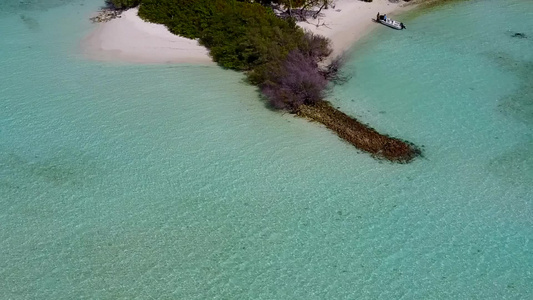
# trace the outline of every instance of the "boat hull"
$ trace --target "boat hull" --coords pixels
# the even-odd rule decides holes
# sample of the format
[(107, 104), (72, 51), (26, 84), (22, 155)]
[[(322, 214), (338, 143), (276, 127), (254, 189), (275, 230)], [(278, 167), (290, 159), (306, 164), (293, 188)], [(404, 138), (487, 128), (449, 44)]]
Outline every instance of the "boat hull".
[(399, 22), (391, 19), (384, 20), (380, 19), (378, 19), (378, 22), (386, 26), (390, 27), (394, 29), (401, 30), (405, 28), (402, 23)]

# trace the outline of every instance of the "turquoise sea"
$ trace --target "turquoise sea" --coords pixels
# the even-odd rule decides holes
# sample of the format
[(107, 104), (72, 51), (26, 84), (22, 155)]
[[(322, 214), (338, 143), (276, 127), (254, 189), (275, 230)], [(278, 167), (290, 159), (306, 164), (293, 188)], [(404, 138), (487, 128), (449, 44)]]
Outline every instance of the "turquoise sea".
[[(381, 26), (351, 50), (352, 56), (345, 70), (352, 80), (331, 90), (330, 101), (381, 131), (423, 145), (425, 157), (406, 165), (377, 161), (353, 148), (319, 125), (267, 109), (254, 88), (245, 84), (241, 74), (211, 66), (179, 65), (140, 65), (89, 61), (79, 54), (79, 41), (95, 27), (87, 20), (103, 0), (3, 0), (0, 4), (0, 299), (533, 299), (533, 2), (529, 0), (473, 0), (400, 16), (408, 30), (398, 32)], [(528, 38), (512, 37), (516, 32), (524, 33)]]

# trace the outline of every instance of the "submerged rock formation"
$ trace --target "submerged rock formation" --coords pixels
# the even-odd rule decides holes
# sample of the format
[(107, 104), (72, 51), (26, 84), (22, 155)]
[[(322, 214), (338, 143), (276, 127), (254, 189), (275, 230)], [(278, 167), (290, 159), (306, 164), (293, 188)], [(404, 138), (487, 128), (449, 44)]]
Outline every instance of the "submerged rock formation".
[(412, 143), (382, 134), (381, 134), (374, 129), (360, 122), (354, 118), (331, 106), (329, 102), (325, 101), (321, 101), (313, 105), (301, 105), (297, 111), (297, 115), (323, 124), (329, 129), (335, 132), (341, 138), (345, 140), (359, 149), (369, 153), (374, 157), (380, 159), (385, 159), (393, 162), (404, 163), (408, 163), (416, 157), (422, 156), (421, 150)]

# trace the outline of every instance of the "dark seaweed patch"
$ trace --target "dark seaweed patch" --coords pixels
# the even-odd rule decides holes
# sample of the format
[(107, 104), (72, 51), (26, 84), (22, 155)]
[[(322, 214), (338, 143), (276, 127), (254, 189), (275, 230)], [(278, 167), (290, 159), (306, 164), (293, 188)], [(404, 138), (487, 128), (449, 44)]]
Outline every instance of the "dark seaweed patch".
[(43, 11), (61, 6), (72, 3), (77, 0), (2, 0), (0, 3), (0, 14), (5, 13), (9, 14), (12, 13), (18, 13), (30, 11)]
[(520, 185), (518, 186), (530, 185), (533, 180), (533, 141), (523, 144), (519, 144), (509, 151), (493, 159), (489, 163), (489, 171), (497, 176), (513, 185)]
[[(0, 166), (8, 176), (5, 178), (21, 176), (25, 178), (32, 178), (33, 180), (46, 182), (55, 185), (78, 185), (83, 184), (87, 181), (97, 177), (101, 170), (97, 170), (96, 166), (84, 155), (80, 153), (64, 153), (55, 157), (46, 158), (34, 157), (32, 160), (14, 153), (0, 155)], [(0, 187), (12, 186), (13, 182), (0, 180)]]
[(515, 33), (511, 35), (511, 37), (520, 38), (527, 38), (527, 35), (525, 33), (515, 32)]
[(518, 88), (515, 92), (500, 99), (500, 103), (498, 106), (499, 111), (507, 115), (509, 115), (525, 123), (533, 125), (533, 62), (529, 61), (523, 61), (517, 60), (507, 55), (501, 54), (497, 56), (497, 61), (500, 67), (504, 68), (505, 70), (513, 72), (520, 80), (520, 84)]
[(39, 24), (37, 20), (36, 19), (23, 14), (20, 16), (21, 21), (25, 24), (28, 29), (33, 30), (38, 30), (39, 28)]

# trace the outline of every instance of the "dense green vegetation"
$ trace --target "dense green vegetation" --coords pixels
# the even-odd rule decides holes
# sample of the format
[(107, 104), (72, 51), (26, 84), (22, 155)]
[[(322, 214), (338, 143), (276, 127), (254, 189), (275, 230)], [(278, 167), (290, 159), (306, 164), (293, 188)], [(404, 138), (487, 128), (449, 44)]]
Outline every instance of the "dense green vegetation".
[(139, 13), (141, 17), (153, 22), (165, 24), (171, 32), (193, 39), (198, 38), (203, 45), (210, 49), (212, 58), (223, 67), (240, 70), (250, 70), (269, 61), (283, 59), (291, 50), (306, 47), (303, 31), (297, 27), (294, 22), (283, 20), (275, 16), (269, 8), (255, 3), (226, 0), (143, 0)]
[(153, 22), (165, 24), (171, 32), (190, 38), (198, 38), (203, 45), (210, 49), (210, 53), (214, 60), (224, 67), (239, 70), (249, 70), (268, 61), (280, 59), (287, 55), (289, 51), (298, 47), (302, 42), (303, 31), (297, 29), (295, 25), (278, 18), (264, 6), (250, 3), (224, 0), (144, 0), (139, 12), (141, 17)]
[(137, 6), (141, 3), (141, 0), (106, 0), (106, 2), (107, 4), (112, 6), (117, 9), (125, 9)]

